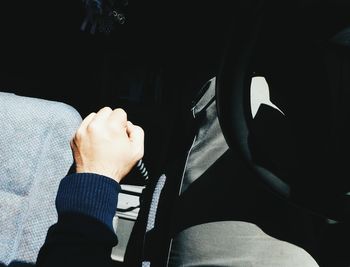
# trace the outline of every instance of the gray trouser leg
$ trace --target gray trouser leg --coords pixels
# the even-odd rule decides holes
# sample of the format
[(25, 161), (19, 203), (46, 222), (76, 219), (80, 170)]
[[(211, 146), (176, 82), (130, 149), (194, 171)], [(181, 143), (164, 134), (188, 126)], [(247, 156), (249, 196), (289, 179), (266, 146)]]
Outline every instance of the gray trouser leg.
[(173, 246), (168, 267), (192, 267), (196, 266), (245, 267), (317, 267), (318, 265), (315, 261), (306, 251), (301, 248), (286, 242), (278, 240), (267, 235), (260, 228), (253, 224), (239, 221), (226, 221), (222, 222), (209, 223), (198, 225), (188, 228), (179, 234), (173, 241)]

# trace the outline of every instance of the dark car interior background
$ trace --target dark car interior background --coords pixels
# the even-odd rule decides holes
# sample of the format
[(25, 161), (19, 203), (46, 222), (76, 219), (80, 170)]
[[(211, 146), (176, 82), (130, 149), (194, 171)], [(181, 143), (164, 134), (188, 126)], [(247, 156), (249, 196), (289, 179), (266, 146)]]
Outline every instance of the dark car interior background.
[[(64, 102), (74, 107), (83, 117), (104, 106), (121, 107), (127, 111), (130, 120), (144, 128), (146, 134), (144, 162), (151, 177), (159, 177), (169, 163), (187, 153), (192, 127), (188, 118), (192, 102), (205, 82), (219, 74), (222, 56), (226, 53), (228, 41), (235, 39), (234, 27), (245, 29), (244, 19), (252, 15), (248, 10), (262, 1), (255, 0), (230, 2), (226, 1), (147, 1), (133, 0), (123, 2), (126, 20), (124, 24), (116, 24), (111, 33), (107, 34), (96, 31), (93, 35), (87, 28), (84, 32), (81, 27), (86, 15), (86, 9), (81, 1), (3, 1), (0, 5), (0, 90), (20, 95)], [(311, 194), (312, 190), (323, 192), (335, 181), (324, 177), (332, 174), (331, 169), (342, 167), (332, 173), (338, 176), (344, 175), (332, 189), (338, 190), (340, 186), (348, 185), (346, 170), (347, 159), (339, 155), (348, 147), (348, 143), (337, 144), (329, 150), (337, 157), (324, 157), (321, 153), (309, 161), (308, 154), (319, 150), (319, 143), (332, 143), (336, 139), (346, 140), (347, 127), (342, 124), (348, 119), (345, 114), (335, 127), (341, 134), (328, 131), (322, 132), (323, 119), (331, 123), (345, 110), (346, 100), (341, 102), (342, 111), (321, 109), (329, 103), (329, 93), (322, 89), (326, 79), (308, 79), (319, 75), (324, 70), (318, 60), (318, 51), (311, 49), (310, 40), (321, 43), (350, 25), (350, 15), (343, 12), (339, 1), (329, 9), (327, 5), (312, 5), (318, 1), (304, 1), (286, 1), (285, 5), (277, 4), (280, 13), (271, 12), (265, 26), (275, 28), (272, 32), (264, 31), (257, 51), (248, 69), (255, 75), (259, 74), (271, 78), (271, 90), (283, 101), (282, 106), (294, 115), (293, 120), (301, 123), (302, 128), (292, 128), (297, 134), (298, 147), (308, 147), (306, 153), (296, 154), (311, 165), (300, 170), (305, 171), (302, 177), (315, 175), (309, 168), (330, 163), (325, 174), (322, 168), (315, 168), (318, 176), (323, 180), (315, 183), (315, 177), (308, 183), (293, 180), (299, 187), (306, 184), (307, 189), (299, 194)], [(289, 228), (281, 230), (278, 237), (290, 239), (311, 253), (317, 260), (325, 262), (325, 266), (335, 258), (340, 258), (340, 265), (345, 257), (346, 249), (343, 242), (347, 241), (350, 231), (342, 225), (328, 226), (326, 218), (318, 216), (301, 217), (296, 213)], [(314, 93), (303, 91), (307, 86), (320, 88), (318, 96), (320, 101), (315, 105), (323, 112), (312, 122), (319, 127), (313, 129), (302, 109), (308, 106)], [(331, 51), (343, 59), (338, 65), (345, 76), (350, 70), (348, 49), (342, 46)], [(275, 163), (276, 159), (265, 157), (266, 147), (258, 145), (255, 156), (258, 162), (265, 167)], [(278, 166), (274, 171), (283, 175), (283, 168), (289, 168), (283, 160), (289, 163), (293, 161), (288, 153), (287, 158), (277, 158)], [(141, 185), (145, 182), (133, 171), (124, 182), (130, 184)], [(283, 139), (270, 153), (280, 153), (284, 149), (295, 149)], [(291, 104), (296, 98), (298, 93), (305, 94), (304, 102), (295, 107)], [(293, 79), (289, 84), (289, 91), (277, 91), (285, 80)], [(285, 216), (286, 222), (291, 213), (270, 215), (273, 225), (274, 217)], [(294, 13), (295, 5), (304, 7), (302, 15)], [(230, 173), (230, 164), (223, 167), (222, 173)], [(346, 87), (342, 92), (343, 98), (349, 95)], [(313, 130), (323, 134), (309, 133)], [(292, 86), (300, 89), (297, 93)], [(229, 126), (223, 130), (230, 132)]]

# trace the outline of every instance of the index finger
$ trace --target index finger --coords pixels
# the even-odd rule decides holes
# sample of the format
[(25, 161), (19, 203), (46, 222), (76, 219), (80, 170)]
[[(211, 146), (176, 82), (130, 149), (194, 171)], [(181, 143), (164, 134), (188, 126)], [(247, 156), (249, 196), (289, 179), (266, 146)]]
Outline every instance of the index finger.
[(84, 130), (94, 118), (97, 115), (95, 114), (97, 113), (93, 112), (89, 114), (82, 122), (79, 128), (79, 130)]

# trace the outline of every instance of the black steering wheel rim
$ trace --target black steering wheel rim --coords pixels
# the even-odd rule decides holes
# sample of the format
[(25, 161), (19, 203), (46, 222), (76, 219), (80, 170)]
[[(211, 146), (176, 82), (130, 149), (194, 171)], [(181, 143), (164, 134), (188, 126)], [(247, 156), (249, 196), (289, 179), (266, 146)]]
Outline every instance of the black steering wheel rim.
[(249, 131), (247, 111), (247, 107), (244, 103), (248, 93), (247, 87), (249, 84), (249, 72), (250, 62), (252, 58), (257, 40), (259, 36), (261, 24), (264, 18), (264, 12), (263, 8), (259, 7), (251, 14), (251, 18), (246, 20), (245, 27), (238, 27), (235, 32), (234, 36), (237, 41), (229, 40), (229, 49), (226, 50), (217, 79), (216, 88), (218, 116), (223, 133), (227, 142), (230, 147), (238, 150), (243, 158), (271, 190), (286, 198), (290, 197), (290, 186), (284, 181), (267, 169), (254, 163), (252, 157), (248, 142)]
[[(256, 76), (254, 62), (261, 38), (266, 32), (266, 21), (271, 13), (266, 12), (266, 6), (262, 6), (256, 8), (254, 12), (250, 12), (249, 16), (244, 16), (234, 29), (222, 59), (221, 66), (217, 76), (216, 85), (217, 109), (220, 126), (230, 148), (238, 152), (243, 159), (254, 172), (259, 180), (269, 189), (280, 197), (284, 198), (294, 204), (306, 206), (309, 210), (334, 218), (343, 218), (347, 215), (341, 210), (344, 204), (348, 203), (348, 197), (344, 198), (344, 194), (349, 187), (349, 183), (340, 172), (347, 167), (341, 166), (340, 171), (334, 172), (334, 178), (322, 173), (323, 181), (314, 174), (312, 167), (308, 166), (308, 161), (302, 161), (303, 167), (298, 169), (291, 180), (286, 179), (267, 167), (255, 161), (254, 155), (249, 145), (250, 125), (252, 119), (250, 113), (250, 107), (246, 100), (250, 97), (250, 86), (252, 77)], [(304, 44), (308, 45), (307, 49), (311, 48), (311, 44), (315, 39), (320, 40), (327, 46), (331, 43), (330, 37), (340, 31), (345, 24), (336, 21), (324, 35), (319, 35), (320, 29), (302, 36), (297, 44), (302, 48)], [(329, 159), (342, 157), (340, 155), (326, 154)], [(333, 167), (337, 167), (337, 160), (333, 160)], [(300, 144), (299, 148), (302, 154), (303, 148)], [(333, 172), (332, 167), (324, 166)], [(309, 24), (308, 30), (313, 29)], [(299, 127), (297, 123), (292, 127)], [(333, 140), (325, 140), (331, 143)], [(318, 14), (319, 18), (324, 17)]]

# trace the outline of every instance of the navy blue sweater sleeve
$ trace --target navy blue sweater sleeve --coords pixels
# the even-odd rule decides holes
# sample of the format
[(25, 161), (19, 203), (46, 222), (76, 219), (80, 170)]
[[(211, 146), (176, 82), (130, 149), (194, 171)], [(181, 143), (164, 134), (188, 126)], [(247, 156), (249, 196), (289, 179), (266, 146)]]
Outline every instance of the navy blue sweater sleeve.
[(45, 242), (40, 251), (37, 261), (37, 267), (76, 266), (100, 266), (102, 267), (114, 265), (110, 255), (113, 246), (117, 245), (117, 238), (113, 230), (112, 221), (116, 211), (118, 194), (120, 190), (120, 185), (113, 180), (107, 177), (90, 173), (84, 173), (80, 174), (72, 174), (67, 176), (61, 181), (56, 198), (56, 206), (58, 214), (58, 222), (49, 229)]
[(77, 213), (89, 216), (99, 221), (112, 229), (113, 230), (112, 221), (116, 211), (118, 194), (120, 190), (120, 185), (115, 181), (110, 178), (100, 175), (89, 173), (83, 173), (79, 174), (72, 174), (67, 176), (61, 181), (56, 199), (56, 208), (59, 216), (66, 213)]

